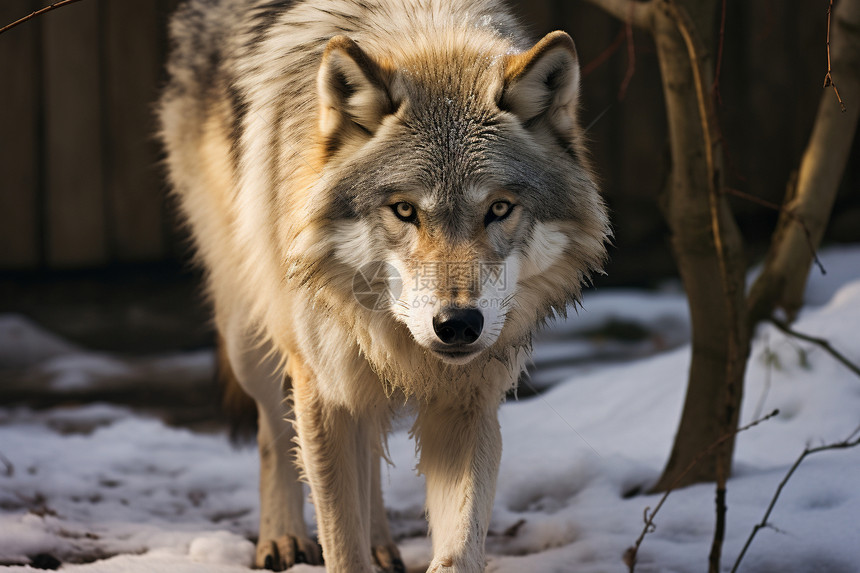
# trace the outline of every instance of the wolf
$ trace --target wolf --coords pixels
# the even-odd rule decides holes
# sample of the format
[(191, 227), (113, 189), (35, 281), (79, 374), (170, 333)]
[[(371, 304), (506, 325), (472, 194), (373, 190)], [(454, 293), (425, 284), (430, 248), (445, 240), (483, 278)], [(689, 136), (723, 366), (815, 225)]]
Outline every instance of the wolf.
[[(260, 463), (260, 528), (255, 565), (281, 571), (299, 562), (322, 563), (333, 573), (405, 570), (387, 524), (380, 486), (380, 460), (386, 458), (386, 435), (393, 414), (412, 411), (419, 471), (426, 478), (426, 510), (434, 553), (428, 572), (476, 573), (485, 569), (485, 547), (502, 447), (497, 409), (529, 361), (532, 335), (540, 325), (578, 301), (583, 283), (602, 268), (610, 227), (578, 118), (580, 72), (574, 43), (564, 31), (552, 32), (535, 43), (499, 0), (187, 0), (172, 18), (168, 80), (158, 108), (168, 176), (202, 266), (225, 359), (241, 388), (257, 404)], [(303, 522), (303, 480), (309, 483), (321, 550)]]

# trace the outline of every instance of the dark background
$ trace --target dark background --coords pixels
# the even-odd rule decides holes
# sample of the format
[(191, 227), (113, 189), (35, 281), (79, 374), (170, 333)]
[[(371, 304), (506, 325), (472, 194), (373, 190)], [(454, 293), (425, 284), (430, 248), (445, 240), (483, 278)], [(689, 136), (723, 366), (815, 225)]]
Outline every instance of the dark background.
[[(198, 292), (199, 273), (189, 266), (186, 238), (178, 227), (159, 164), (161, 156), (154, 134), (154, 105), (164, 78), (167, 19), (177, 0), (85, 0), (32, 20), (0, 37), (0, 312), (22, 312), (57, 333), (90, 347), (136, 353), (195, 348), (212, 344), (207, 312)], [(676, 275), (657, 199), (668, 172), (665, 117), (654, 45), (644, 32), (633, 30), (634, 66), (629, 66), (625, 25), (581, 0), (545, 0), (513, 4), (536, 37), (554, 29), (566, 29), (575, 39), (584, 71), (582, 120), (589, 130), (594, 157), (612, 213), (615, 236), (606, 277), (597, 277), (596, 286), (652, 286)], [(750, 2), (728, 2), (720, 90), (722, 102), (720, 109), (727, 155), (726, 186), (779, 204), (791, 173), (798, 166), (821, 96), (826, 64), (825, 40), (827, 0), (758, 0)], [(860, 242), (860, 164), (856, 140), (825, 242)], [(732, 199), (752, 264), (763, 256), (777, 213), (748, 201)], [(8, 23), (49, 2), (29, 0), (0, 0), (0, 24)], [(630, 69), (632, 76), (622, 100), (619, 89)]]

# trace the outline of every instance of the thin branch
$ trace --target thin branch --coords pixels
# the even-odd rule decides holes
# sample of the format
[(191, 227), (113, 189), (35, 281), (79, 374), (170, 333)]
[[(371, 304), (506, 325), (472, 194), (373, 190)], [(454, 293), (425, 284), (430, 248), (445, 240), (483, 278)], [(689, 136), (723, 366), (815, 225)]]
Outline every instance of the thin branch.
[[(581, 72), (582, 78), (586, 77), (606, 62), (620, 47), (626, 40), (628, 61), (626, 73), (619, 90), (617, 98), (618, 101), (623, 101), (626, 94), (627, 88), (635, 72), (635, 45), (633, 39), (633, 27), (629, 18), (628, 18), (612, 43), (596, 57), (582, 68)], [(631, 10), (634, 8), (631, 3)]]
[(857, 429), (846, 439), (840, 442), (833, 443), (813, 448), (807, 447), (796, 460), (779, 484), (760, 522), (754, 526), (752, 531), (746, 541), (731, 570), (731, 573), (736, 573), (740, 564), (753, 540), (759, 530), (768, 527), (773, 527), (767, 522), (783, 489), (795, 471), (804, 460), (809, 455), (823, 451), (852, 448), (860, 445), (860, 438), (852, 439), (860, 428)]
[(822, 275), (827, 275), (826, 270), (818, 256), (809, 228), (805, 221), (794, 211), (783, 206), (778, 205), (774, 203), (736, 189), (724, 187), (723, 192), (727, 193), (775, 211), (785, 214), (785, 216), (799, 224), (803, 229), (812, 258)]
[(585, 78), (598, 68), (615, 53), (625, 40), (626, 36), (626, 27), (621, 29), (611, 44), (600, 54), (582, 68), (581, 72), (581, 76)]
[(723, 436), (714, 442), (707, 448), (699, 453), (682, 472), (678, 475), (659, 501), (653, 512), (649, 512), (650, 507), (646, 507), (644, 511), (644, 526), (642, 531), (632, 547), (627, 549), (624, 555), (624, 562), (628, 565), (629, 573), (633, 573), (636, 561), (638, 550), (647, 534), (655, 531), (654, 519), (670, 494), (682, 480), (701, 460), (723, 444), (740, 433), (752, 428), (778, 415), (780, 410), (776, 409), (767, 415)]
[(724, 478), (716, 488), (715, 500), (716, 512), (716, 519), (714, 532), (711, 549), (708, 560), (709, 566), (709, 573), (719, 573), (723, 542), (725, 537), (727, 508), (726, 503), (726, 481)]
[(833, 0), (830, 0), (827, 12), (827, 29), (826, 40), (827, 62), (827, 71), (824, 80), (823, 88), (832, 87), (841, 108), (841, 112), (846, 112), (847, 109), (840, 95), (836, 85), (832, 78), (831, 71), (830, 33), (831, 27), (831, 16), (833, 5)]
[(637, 1), (635, 0), (587, 0), (588, 2), (601, 8), (609, 14), (622, 21), (628, 21), (633, 25), (643, 29), (650, 30), (653, 28), (654, 14), (654, 0)]
[(804, 334), (794, 330), (785, 322), (775, 318), (769, 320), (782, 331), (787, 334), (799, 339), (816, 344), (821, 347), (856, 375), (860, 377), (860, 368), (849, 360), (832, 346), (826, 339), (819, 338)]
[(745, 192), (733, 188), (725, 187), (721, 190), (726, 193), (778, 212), (784, 212), (790, 216), (791, 214), (787, 209), (775, 203)]
[(29, 20), (52, 10), (80, 1), (81, 0), (61, 0), (39, 10), (35, 11), (28, 15), (7, 25), (0, 29), (0, 34), (1, 34)]
[(618, 93), (618, 101), (623, 101), (630, 82), (635, 72), (635, 46), (633, 36), (632, 13), (635, 6), (632, 2), (628, 9), (628, 17), (625, 22), (625, 26), (627, 43), (627, 55), (628, 55), (626, 72)]

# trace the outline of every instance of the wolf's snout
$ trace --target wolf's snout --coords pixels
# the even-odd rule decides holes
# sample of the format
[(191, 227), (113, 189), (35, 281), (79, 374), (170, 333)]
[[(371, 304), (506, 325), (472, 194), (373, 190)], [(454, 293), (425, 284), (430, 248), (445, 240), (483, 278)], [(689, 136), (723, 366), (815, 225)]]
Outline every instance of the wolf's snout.
[(479, 338), (482, 331), (484, 319), (482, 314), (479, 310), (471, 308), (445, 308), (435, 315), (433, 319), (433, 328), (439, 340), (448, 345), (463, 344), (471, 344)]

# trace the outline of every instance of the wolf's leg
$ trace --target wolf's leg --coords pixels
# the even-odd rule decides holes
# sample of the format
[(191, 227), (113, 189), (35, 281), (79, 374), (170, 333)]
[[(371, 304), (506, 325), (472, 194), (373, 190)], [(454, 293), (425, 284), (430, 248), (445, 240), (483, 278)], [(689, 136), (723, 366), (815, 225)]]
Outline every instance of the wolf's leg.
[(293, 361), (290, 368), (293, 375), (295, 409), (302, 464), (310, 484), (317, 517), (319, 538), (322, 545), (327, 572), (332, 573), (371, 573), (371, 498), (372, 464), (377, 458), (372, 453), (379, 437), (379, 424), (372, 413), (356, 413), (340, 405), (328, 403), (317, 391), (316, 381), (311, 374)]
[(373, 456), (372, 466), (371, 505), (371, 543), (373, 556), (377, 565), (387, 573), (405, 573), (406, 569), (400, 557), (399, 551), (391, 536), (386, 512), (382, 496), (380, 468), (382, 461), (379, 456)]
[(497, 415), (499, 400), (491, 396), (480, 396), (468, 401), (434, 401), (422, 407), (416, 422), (416, 433), (421, 449), (419, 468), (426, 478), (427, 490), (427, 504), (434, 556), (427, 573), (477, 573), (485, 570), (484, 546), (492, 510), (495, 486), (501, 453), (501, 438)]
[(308, 536), (303, 517), (304, 492), (293, 457), (295, 430), (292, 424), (284, 419), (289, 413), (265, 404), (258, 403), (260, 418), (258, 436), (258, 444), (260, 455), (260, 531), (255, 565), (278, 571), (288, 568), (296, 563), (321, 564), (322, 560), (318, 544)]
[(303, 516), (304, 492), (293, 456), (295, 429), (289, 420), (291, 412), (285, 400), (289, 388), (268, 346), (256, 343), (238, 321), (233, 321), (222, 331), (229, 360), (238, 381), (245, 391), (256, 401), (258, 410), (258, 446), (260, 454), (260, 528), (255, 561), (256, 566), (274, 570), (283, 570), (298, 562), (321, 563), (319, 547), (308, 535)]

